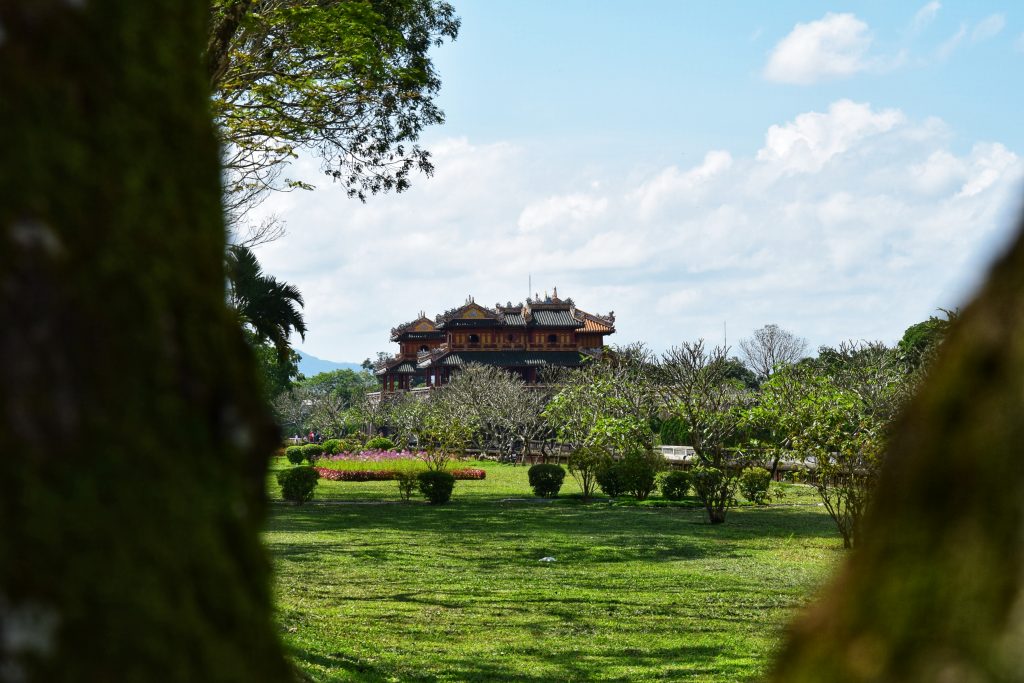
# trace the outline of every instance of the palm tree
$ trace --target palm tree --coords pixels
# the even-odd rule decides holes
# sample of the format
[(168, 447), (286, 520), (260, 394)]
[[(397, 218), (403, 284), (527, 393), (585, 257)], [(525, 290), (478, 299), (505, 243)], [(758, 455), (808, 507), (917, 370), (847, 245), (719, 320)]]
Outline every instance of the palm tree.
[(231, 245), (227, 248), (226, 259), (228, 282), (228, 302), (236, 311), (242, 324), (253, 332), (259, 341), (270, 341), (275, 347), (280, 358), (284, 359), (290, 351), (289, 337), (293, 330), (304, 339), (306, 328), (300, 308), (304, 306), (301, 294), (295, 286), (277, 280), (272, 276), (265, 274), (252, 251), (247, 247), (240, 245)]

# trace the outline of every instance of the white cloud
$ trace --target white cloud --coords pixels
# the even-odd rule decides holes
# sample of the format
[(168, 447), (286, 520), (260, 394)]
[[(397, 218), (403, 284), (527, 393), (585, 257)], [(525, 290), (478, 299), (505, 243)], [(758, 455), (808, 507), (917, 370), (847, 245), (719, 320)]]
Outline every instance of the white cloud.
[(912, 30), (917, 31), (922, 30), (933, 22), (942, 6), (938, 0), (932, 0), (924, 5), (916, 12), (912, 22)]
[(766, 134), (765, 145), (757, 154), (757, 160), (779, 166), (783, 171), (798, 172), (814, 172), (819, 170), (834, 157), (843, 153), (861, 139), (890, 130), (904, 120), (902, 113), (897, 110), (888, 109), (876, 112), (867, 104), (860, 104), (845, 99), (832, 104), (827, 113), (809, 112), (800, 115), (787, 124), (771, 126)]
[(961, 24), (957, 31), (939, 46), (936, 50), (936, 58), (941, 61), (948, 59), (961, 43), (967, 34), (967, 25)]
[[(617, 313), (617, 343), (643, 339), (657, 349), (701, 336), (718, 341), (725, 320), (733, 340), (768, 322), (776, 322), (821, 345), (851, 337), (896, 340), (907, 325), (925, 318), (939, 306), (957, 305), (1007, 235), (1019, 203), (1024, 160), (998, 142), (978, 142), (966, 153), (950, 147), (953, 133), (937, 119), (911, 120), (900, 111), (840, 100), (821, 112), (806, 112), (768, 128), (761, 150), (711, 150), (692, 168), (672, 166), (642, 173), (630, 168), (583, 172), (571, 162), (541, 161), (532, 149), (508, 144), (477, 145), (461, 138), (431, 145), (438, 173), (399, 196), (374, 197), (365, 205), (349, 201), (337, 187), (272, 197), (261, 210), (277, 213), (289, 222), (289, 236), (258, 251), (267, 272), (298, 285), (305, 297), (309, 332), (303, 348), (320, 357), (357, 361), (389, 347), (387, 330), (423, 310), (437, 314), (473, 294), (480, 303), (523, 299), (531, 273), (535, 292), (556, 287), (585, 310)], [(297, 177), (316, 178), (318, 164), (304, 161), (294, 172)]]
[(764, 70), (764, 77), (771, 81), (796, 84), (810, 84), (825, 80), (847, 77), (872, 67), (872, 63), (865, 56), (872, 42), (872, 37), (867, 24), (850, 13), (837, 14), (829, 12), (820, 20), (796, 24), (792, 31), (776, 45)]
[(608, 202), (607, 198), (583, 194), (570, 194), (570, 195), (550, 197), (539, 202), (532, 203), (525, 207), (519, 217), (517, 224), (522, 232), (531, 232), (547, 228), (557, 227), (561, 229), (584, 227), (600, 216), (607, 208)]
[(1006, 24), (1005, 17), (1001, 14), (994, 14), (987, 17), (976, 24), (971, 34), (971, 38), (972, 42), (980, 42), (988, 40), (996, 36), (1002, 31)]

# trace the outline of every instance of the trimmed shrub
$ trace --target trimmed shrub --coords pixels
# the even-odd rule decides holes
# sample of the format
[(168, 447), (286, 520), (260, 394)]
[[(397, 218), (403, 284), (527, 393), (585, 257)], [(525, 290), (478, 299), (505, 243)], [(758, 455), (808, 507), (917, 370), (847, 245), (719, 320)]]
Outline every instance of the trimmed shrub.
[(396, 447), (394, 443), (390, 438), (380, 436), (379, 437), (375, 437), (366, 442), (365, 447), (366, 450), (380, 450), (387, 451), (392, 450)]
[(690, 474), (682, 470), (674, 470), (667, 473), (661, 478), (660, 487), (662, 496), (669, 500), (678, 501), (684, 499), (690, 488)]
[(401, 500), (405, 501), (409, 501), (418, 484), (418, 478), (416, 473), (409, 471), (396, 472), (396, 479), (398, 484)]
[(303, 451), (303, 446), (296, 446), (289, 446), (285, 451), (285, 454), (289, 462), (294, 465), (299, 465), (305, 458)]
[(360, 434), (353, 434), (339, 440), (339, 453), (346, 452), (344, 453), (358, 452), (364, 450), (365, 441)]
[(616, 498), (626, 492), (619, 462), (607, 457), (598, 467), (596, 473), (596, 480), (599, 487), (604, 494), (612, 498)]
[(315, 488), (317, 484), (319, 475), (313, 467), (295, 467), (290, 469), (279, 472), (276, 478), (281, 487), (282, 498), (300, 505), (313, 498)]
[(644, 500), (656, 489), (656, 475), (665, 465), (664, 457), (659, 453), (652, 451), (635, 451), (628, 454), (616, 463), (624, 491), (633, 495), (639, 500)]
[(563, 483), (566, 472), (561, 466), (552, 464), (535, 464), (528, 471), (529, 484), (537, 497), (556, 497)]
[(748, 467), (742, 470), (739, 480), (739, 487), (740, 491), (747, 500), (756, 504), (763, 504), (767, 502), (769, 489), (771, 480), (771, 474), (769, 471), (759, 467)]
[(303, 446), (302, 447), (304, 457), (311, 463), (318, 457), (324, 454), (324, 449), (322, 444), (311, 443)]
[(341, 452), (341, 439), (329, 439), (324, 441), (322, 445), (324, 454), (333, 455), (337, 454)]
[(455, 483), (455, 478), (450, 473), (442, 471), (433, 470), (420, 473), (417, 478), (420, 492), (426, 497), (431, 504), (443, 504), (450, 500)]
[(334, 481), (351, 481), (355, 482), (378, 481), (390, 481), (398, 479), (399, 471), (393, 470), (341, 470), (323, 467), (314, 467), (316, 471), (321, 478)]

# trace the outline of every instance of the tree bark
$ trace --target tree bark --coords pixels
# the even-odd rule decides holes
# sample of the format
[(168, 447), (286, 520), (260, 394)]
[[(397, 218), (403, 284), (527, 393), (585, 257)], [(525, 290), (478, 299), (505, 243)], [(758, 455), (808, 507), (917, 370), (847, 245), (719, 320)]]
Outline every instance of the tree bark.
[(856, 549), (824, 597), (794, 624), (789, 641), (778, 657), (772, 680), (849, 682), (872, 681), (1024, 681), (1024, 459), (1020, 456), (1024, 437), (1024, 234), (1020, 234), (1008, 254), (993, 267), (988, 283), (951, 331), (923, 388), (903, 415), (891, 444), (872, 506), (856, 538)]
[(4, 130), (4, 162), (0, 167), (0, 468), (0, 679), (28, 681), (282, 681), (292, 676), (271, 622), (267, 559), (258, 539), (263, 514), (266, 461), (277, 437), (260, 401), (252, 359), (224, 300), (224, 229), (220, 201), (219, 155), (208, 111), (208, 78), (202, 57), (207, 7), (199, 0), (0, 0), (0, 130)]

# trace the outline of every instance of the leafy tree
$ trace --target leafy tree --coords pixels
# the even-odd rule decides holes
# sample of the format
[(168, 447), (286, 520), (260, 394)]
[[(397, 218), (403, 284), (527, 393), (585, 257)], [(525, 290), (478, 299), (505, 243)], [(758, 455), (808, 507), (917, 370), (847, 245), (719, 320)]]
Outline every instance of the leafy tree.
[(411, 171), (432, 172), (429, 153), (416, 144), (423, 128), (443, 122), (443, 114), (434, 102), (441, 82), (428, 55), (429, 49), (457, 36), (460, 23), (450, 3), (436, 0), (212, 0), (206, 54), (207, 72), (214, 95), (213, 112), (225, 146), (226, 184), (230, 211), (237, 215), (260, 200), (268, 189), (309, 188), (308, 184), (280, 178), (284, 166), (302, 150), (314, 153), (323, 163), (323, 171), (345, 186), (350, 196), (361, 198), (382, 191), (407, 189)]
[(747, 365), (760, 380), (769, 378), (778, 367), (795, 363), (803, 357), (807, 346), (806, 340), (774, 324), (769, 324), (753, 332), (752, 337), (741, 339), (740, 347)]
[(760, 382), (758, 376), (745, 365), (737, 357), (730, 357), (725, 362), (726, 367), (724, 374), (725, 378), (734, 382), (747, 389), (757, 389)]
[(940, 309), (946, 318), (931, 316), (926, 320), (908, 327), (896, 348), (902, 362), (906, 365), (908, 372), (914, 372), (920, 370), (930, 362), (952, 325), (960, 315), (958, 309), (949, 310)]
[[(0, 3), (0, 119), (3, 123), (5, 163), (0, 164), (0, 407), (0, 482), (0, 643), (0, 677), (7, 681), (219, 681), (278, 682), (294, 678), (273, 623), (267, 556), (259, 534), (264, 527), (266, 466), (278, 438), (260, 393), (250, 350), (224, 298), (224, 239), (219, 160), (201, 59), (207, 4), (194, 0), (60, 2), (52, 0), (10, 0)], [(74, 452), (74, 463), (55, 468), (54, 456)]]
[(639, 447), (650, 447), (654, 441), (649, 426), (658, 409), (658, 401), (654, 383), (654, 360), (651, 352), (641, 345), (614, 348), (601, 360), (564, 374), (560, 379), (560, 388), (545, 407), (543, 415), (562, 442), (574, 447), (598, 444), (613, 449), (622, 448), (623, 442), (618, 435), (628, 431), (640, 439)]
[(245, 330), (245, 336), (254, 354), (260, 378), (264, 396), (268, 403), (272, 402), (274, 398), (291, 389), (294, 381), (300, 377), (298, 363), (300, 359), (297, 353), (290, 349), (287, 355), (283, 359), (273, 346), (258, 340), (253, 332)]
[(293, 331), (304, 337), (306, 326), (299, 308), (303, 306), (302, 295), (296, 287), (276, 280), (273, 276), (264, 274), (253, 252), (245, 246), (232, 245), (227, 248), (228, 302), (236, 312), (242, 324), (254, 334), (257, 342), (270, 341), (275, 347), (282, 362), (286, 361), (291, 350), (289, 338)]
[(777, 473), (780, 459), (798, 457), (794, 450), (794, 439), (802, 427), (800, 405), (811, 394), (820, 374), (820, 368), (812, 362), (804, 362), (782, 368), (760, 385), (755, 401), (749, 405), (743, 415), (743, 425), (747, 434), (747, 444), (749, 451), (763, 455), (768, 468), (773, 476)]
[(452, 378), (451, 382), (433, 395), (431, 401), (438, 395), (457, 406), (459, 411), (474, 427), (473, 441), (480, 449), (496, 449), (510, 460), (518, 453), (525, 455), (529, 449), (530, 443), (550, 431), (542, 413), (549, 395), (545, 390), (527, 386), (522, 379), (500, 368), (470, 363)]
[(783, 369), (762, 385), (758, 404), (748, 409), (746, 416), (770, 435), (765, 441), (778, 460), (780, 454), (793, 454), (814, 465), (812, 482), (843, 537), (845, 547), (854, 547), (861, 540), (861, 522), (872, 496), (882, 463), (887, 434), (894, 417), (908, 394), (908, 384), (896, 354), (881, 343), (847, 342), (836, 348), (821, 348), (817, 362)]
[(704, 505), (711, 523), (715, 524), (724, 522), (728, 508), (734, 504), (736, 480), (741, 462), (734, 448), (739, 440), (744, 410), (750, 400), (750, 393), (728, 377), (729, 370), (728, 349), (720, 346), (707, 350), (702, 339), (670, 348), (662, 357), (659, 369), (662, 389), (675, 403), (675, 413), (684, 421), (700, 464), (717, 473), (714, 479), (705, 476), (700, 487), (695, 484), (695, 488)]
[(308, 389), (311, 394), (320, 395), (329, 395), (336, 398), (341, 410), (347, 410), (359, 403), (366, 392), (374, 390), (377, 386), (377, 380), (367, 371), (358, 372), (345, 368), (332, 371), (324, 372), (302, 379), (298, 382), (298, 386)]
[(420, 447), (423, 449), (423, 458), (429, 470), (444, 470), (451, 459), (463, 455), (477, 428), (472, 417), (464, 414), (459, 403), (448, 398), (442, 393), (423, 402), (422, 419), (417, 434)]
[(585, 445), (574, 450), (570, 455), (568, 463), (568, 470), (580, 487), (583, 500), (589, 500), (597, 485), (597, 475), (603, 464), (611, 460), (612, 456), (608, 450), (600, 446), (594, 445)]

